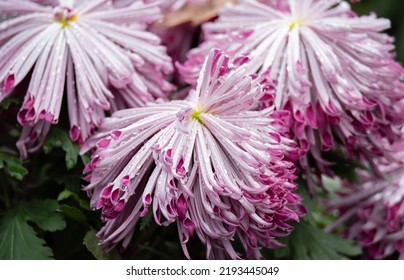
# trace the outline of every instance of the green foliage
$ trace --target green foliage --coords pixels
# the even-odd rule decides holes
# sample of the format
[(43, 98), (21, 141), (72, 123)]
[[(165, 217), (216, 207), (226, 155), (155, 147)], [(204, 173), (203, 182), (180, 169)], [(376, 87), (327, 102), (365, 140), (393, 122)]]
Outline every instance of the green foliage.
[(66, 166), (68, 170), (72, 169), (77, 163), (79, 151), (79, 149), (76, 144), (71, 141), (68, 133), (58, 128), (54, 127), (49, 134), (43, 146), (45, 154), (49, 154), (55, 147), (61, 148), (66, 152), (65, 158), (66, 162)]
[(53, 255), (52, 249), (46, 245), (45, 239), (39, 238), (35, 229), (27, 222), (33, 222), (40, 230), (51, 232), (64, 229), (66, 225), (62, 215), (58, 212), (59, 206), (57, 202), (53, 200), (34, 200), (34, 201), (22, 203), (17, 207), (5, 212), (0, 223), (0, 259), (51, 259)]
[(338, 176), (346, 179), (350, 182), (355, 183), (359, 182), (360, 180), (358, 176), (357, 171), (359, 169), (365, 170), (369, 172), (373, 172), (370, 168), (361, 163), (357, 161), (349, 160), (343, 156), (341, 152), (337, 150), (333, 152), (328, 152), (324, 154), (324, 158), (329, 161), (334, 163), (336, 163), (330, 166), (331, 170)]
[(6, 98), (0, 103), (0, 108), (5, 109), (5, 110), (9, 109), (11, 105), (20, 105), (21, 103), (22, 102), (18, 99), (10, 97)]
[[(285, 247), (276, 250), (268, 257), (279, 259), (316, 260), (342, 260), (357, 256), (361, 254), (361, 249), (351, 241), (342, 238), (336, 233), (327, 233), (322, 229), (334, 221), (336, 217), (333, 213), (329, 213), (321, 201), (325, 199), (334, 197), (334, 192), (340, 188), (339, 183), (333, 179), (323, 176), (322, 180), (325, 188), (323, 191), (319, 186), (315, 188), (314, 196), (310, 197), (307, 191), (306, 181), (298, 179), (299, 188), (298, 190), (303, 199), (303, 203), (308, 211), (307, 215), (294, 225), (295, 228), (292, 233), (281, 241), (285, 244)], [(352, 170), (355, 164), (353, 162)]]
[(69, 218), (84, 225), (87, 225), (87, 219), (84, 213), (76, 207), (65, 204), (61, 204), (63, 205), (60, 205), (60, 210), (61, 212), (64, 216)]
[(302, 260), (338, 260), (349, 259), (346, 257), (353, 257), (361, 254), (361, 249), (355, 245), (354, 245), (352, 241), (346, 240), (336, 235), (324, 232), (323, 230), (303, 220), (303, 221), (295, 225), (295, 229), (287, 239), (285, 243), (286, 247), (275, 252), (277, 258), (288, 258)]
[(32, 227), (28, 225), (26, 220), (21, 216), (14, 212), (15, 213), (7, 213), (7, 215), (1, 223), (0, 232), (0, 259), (7, 260), (36, 259), (51, 259), (53, 255), (51, 248), (45, 246), (45, 241), (37, 237), (35, 232)]
[[(80, 198), (79, 194), (76, 193), (66, 188), (65, 190), (64, 190), (59, 194), (57, 199), (59, 202), (69, 200), (69, 199), (76, 203), (80, 208), (80, 209), (74, 206), (66, 204), (61, 204), (60, 209), (64, 216), (76, 221), (84, 225), (87, 225), (87, 218), (85, 214), (84, 214), (82, 210), (91, 211), (88, 201), (81, 198)], [(75, 188), (73, 183), (73, 185), (66, 184), (66, 187), (69, 186), (73, 189)], [(69, 183), (69, 180), (65, 181)]]
[(141, 219), (140, 226), (140, 231), (142, 231), (148, 227), (149, 227), (151, 222), (153, 218), (153, 213), (152, 208), (150, 205), (148, 213)]
[(88, 206), (89, 202), (81, 198), (80, 198), (78, 194), (71, 191), (67, 189), (66, 189), (60, 193), (57, 199), (59, 201), (61, 201), (71, 198), (79, 204), (81, 208), (85, 209), (86, 210), (90, 210), (90, 207)]
[(83, 242), (83, 243), (86, 247), (93, 255), (97, 260), (116, 260), (121, 259), (120, 255), (119, 254), (116, 250), (112, 250), (108, 252), (104, 251), (98, 244), (99, 244), (99, 240), (96, 235), (96, 231), (92, 228), (85, 236)]
[(14, 155), (1, 151), (0, 152), (0, 170), (5, 168), (6, 173), (11, 176), (17, 179), (18, 180), (22, 180), (24, 176), (28, 174), (28, 170), (23, 166), (23, 161), (18, 158)]

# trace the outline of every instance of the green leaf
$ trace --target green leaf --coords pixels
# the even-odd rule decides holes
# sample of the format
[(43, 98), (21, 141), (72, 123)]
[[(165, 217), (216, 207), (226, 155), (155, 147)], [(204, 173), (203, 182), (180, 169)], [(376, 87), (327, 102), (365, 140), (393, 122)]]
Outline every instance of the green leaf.
[(28, 170), (23, 166), (23, 161), (18, 158), (14, 155), (4, 152), (0, 151), (0, 169), (1, 169), (5, 168), (6, 173), (7, 173), (11, 176), (19, 180), (22, 180), (24, 176), (28, 174)]
[(15, 98), (7, 97), (9, 98), (5, 98), (0, 104), (0, 107), (6, 110), (9, 109), (10, 106), (14, 104), (15, 105), (20, 105), (21, 103), (21, 101), (19, 99)]
[(324, 187), (328, 192), (329, 193), (333, 194), (337, 191), (342, 189), (342, 187), (341, 182), (334, 178), (331, 178), (325, 175), (322, 175), (321, 179)]
[(0, 259), (5, 260), (39, 259), (51, 259), (53, 255), (52, 251), (49, 247), (45, 246), (45, 241), (37, 237), (35, 232), (32, 227), (28, 225), (26, 219), (17, 212), (14, 211), (14, 213), (8, 212), (3, 220), (2, 220), (0, 228)]
[(99, 240), (96, 235), (96, 231), (92, 228), (85, 236), (83, 242), (84, 246), (85, 245), (89, 252), (91, 252), (96, 259), (99, 260), (117, 260), (121, 259), (121, 258), (119, 254), (115, 249), (108, 252), (106, 252), (101, 248), (99, 244)]
[(46, 154), (50, 153), (54, 149), (52, 148), (58, 147), (63, 149), (66, 153), (65, 159), (66, 161), (66, 166), (68, 170), (73, 168), (77, 163), (78, 158), (79, 150), (78, 146), (70, 140), (68, 133), (60, 129), (54, 127), (48, 137), (43, 147)]
[(324, 153), (324, 158), (329, 161), (335, 163), (330, 166), (331, 170), (338, 176), (342, 178), (348, 179), (348, 181), (354, 183), (359, 183), (360, 179), (357, 172), (357, 169), (361, 169), (369, 172), (373, 172), (370, 168), (358, 161), (348, 159), (342, 156), (343, 153), (338, 150), (331, 152)]
[(25, 212), (25, 217), (29, 220), (35, 223), (40, 228), (44, 230), (53, 232), (59, 230), (65, 229), (66, 224), (60, 212), (59, 214), (59, 205), (57, 201), (48, 199), (46, 200), (35, 200), (21, 205), (21, 209)]
[(80, 193), (82, 192), (81, 187), (81, 182), (82, 176), (79, 174), (67, 174), (63, 175), (58, 175), (55, 179), (56, 182), (61, 185), (64, 185), (66, 189), (74, 193)]
[(325, 176), (322, 176), (323, 183), (324, 185), (324, 189), (318, 187), (314, 188), (312, 198), (308, 192), (308, 188), (305, 181), (299, 179), (298, 181), (299, 187), (297, 191), (303, 199), (303, 204), (307, 210), (307, 215), (302, 219), (309, 223), (318, 228), (324, 228), (334, 221), (336, 217), (334, 212), (327, 211), (326, 207), (323, 202), (325, 200), (329, 200), (336, 195), (333, 193), (340, 188), (339, 184), (333, 179), (329, 178)]
[(60, 205), (60, 210), (63, 215), (84, 225), (87, 225), (87, 219), (86, 217), (81, 210), (77, 209), (76, 207), (64, 204), (62, 205)]
[(60, 193), (57, 199), (58, 201), (62, 201), (71, 198), (77, 202), (79, 203), (80, 207), (86, 210), (91, 210), (89, 206), (89, 202), (85, 200), (80, 198), (79, 195), (67, 189), (66, 189)]
[(324, 232), (324, 231), (306, 222), (303, 221), (296, 225), (295, 229), (286, 240), (287, 253), (285, 250), (278, 252), (277, 257), (285, 257), (289, 252), (288, 256), (293, 259), (304, 260), (337, 260), (348, 259), (347, 257), (357, 256), (361, 254), (361, 249), (355, 245), (350, 240), (346, 240), (334, 234)]
[(52, 200), (36, 200), (20, 204), (19, 206), (4, 213), (3, 217), (0, 223), (0, 259), (52, 259), (53, 253), (44, 240), (38, 237), (36, 232), (31, 225), (28, 224), (28, 220), (34, 223), (41, 229), (49, 231), (54, 231), (63, 229), (66, 225), (61, 214), (56, 212), (58, 208), (57, 202)]
[(150, 205), (148, 213), (141, 219), (140, 224), (140, 231), (142, 231), (146, 228), (149, 227), (153, 217), (153, 213), (152, 208)]

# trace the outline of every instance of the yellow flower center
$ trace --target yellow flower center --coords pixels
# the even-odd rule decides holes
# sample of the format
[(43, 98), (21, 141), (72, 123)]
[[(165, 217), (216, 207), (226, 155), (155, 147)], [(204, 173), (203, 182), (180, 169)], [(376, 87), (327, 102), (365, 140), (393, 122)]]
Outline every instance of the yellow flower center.
[(202, 124), (203, 124), (203, 122), (201, 118), (200, 117), (201, 113), (203, 113), (203, 111), (201, 109), (199, 103), (194, 110), (190, 115), (190, 118), (193, 120), (195, 120)]
[(68, 27), (68, 25), (72, 22), (76, 21), (77, 19), (77, 15), (75, 14), (69, 18), (63, 18), (59, 20), (59, 21), (61, 25), (61, 29), (63, 29), (67, 27)]
[(303, 23), (304, 23), (304, 19), (300, 18), (297, 19), (293, 20), (292, 20), (289, 25), (289, 29), (291, 30), (296, 27), (302, 27)]

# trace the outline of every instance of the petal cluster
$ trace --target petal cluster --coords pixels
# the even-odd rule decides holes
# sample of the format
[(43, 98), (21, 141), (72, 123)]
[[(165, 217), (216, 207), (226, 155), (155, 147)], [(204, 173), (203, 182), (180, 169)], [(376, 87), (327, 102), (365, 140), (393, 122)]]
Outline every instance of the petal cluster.
[(331, 206), (340, 210), (341, 221), (351, 218), (346, 231), (346, 237), (355, 240), (366, 250), (368, 257), (375, 259), (383, 259), (389, 257), (404, 259), (404, 167), (395, 165), (386, 165), (378, 168), (385, 172), (386, 178), (382, 179), (367, 175), (362, 178), (365, 181), (359, 186), (350, 185), (348, 189), (339, 200), (330, 202)]
[[(208, 44), (212, 45), (219, 44), (222, 49), (235, 56), (246, 55), (251, 57), (249, 69), (250, 73), (261, 73), (271, 67), (268, 80), (274, 80), (277, 84), (274, 102), (277, 108), (291, 110), (294, 120), (293, 131), (302, 148), (310, 151), (315, 160), (325, 167), (327, 163), (322, 157), (322, 152), (333, 149), (340, 143), (347, 157), (358, 154), (368, 157), (372, 155), (386, 155), (392, 152), (391, 146), (403, 136), (400, 130), (404, 120), (402, 101), (404, 97), (403, 84), (399, 80), (403, 72), (402, 67), (394, 61), (394, 52), (393, 39), (382, 32), (391, 26), (389, 20), (377, 18), (373, 15), (359, 17), (354, 14), (347, 2), (336, 0), (319, 1), (315, 0), (299, 0), (265, 1), (243, 0), (237, 5), (227, 6), (222, 12), (218, 20), (204, 25), (206, 43), (191, 52), (189, 61), (179, 68), (188, 82), (194, 82), (198, 66)], [(304, 160), (302, 165), (307, 166), (308, 162)]]
[(91, 161), (85, 169), (90, 183), (84, 188), (91, 196), (91, 207), (102, 210), (102, 215), (106, 223), (99, 233), (102, 245), (109, 248), (121, 242), (124, 249), (134, 233), (137, 222), (151, 210), (157, 224), (166, 225), (176, 222), (184, 253), (189, 257), (186, 246), (190, 238), (196, 234), (207, 249), (206, 256), (211, 259), (241, 258), (241, 254), (233, 249), (233, 242), (238, 241), (244, 249), (246, 258), (261, 258), (260, 251), (261, 246), (272, 248), (281, 245), (275, 238), (287, 234), (293, 229), (289, 222), (298, 220), (303, 211), (300, 204), (300, 198), (295, 192), (294, 164), (288, 159), (297, 156), (297, 148), (293, 141), (283, 136), (288, 112), (274, 111), (272, 107), (261, 111), (255, 111), (257, 101), (263, 96), (262, 79), (248, 75), (247, 66), (229, 64), (229, 57), (214, 49), (205, 61), (196, 90), (192, 90), (188, 100), (152, 103), (144, 107), (119, 111), (103, 122), (98, 133), (88, 140), (82, 148), (82, 152), (95, 148)]
[(83, 1), (74, 1), (60, 0), (57, 5), (49, 6), (40, 5), (32, 1), (14, 0), (0, 1), (1, 13), (18, 16), (0, 23), (0, 101), (9, 95), (15, 87), (28, 77), (29, 83), (22, 107), (18, 115), (18, 121), (24, 128), (18, 145), (23, 156), (39, 147), (50, 125), (58, 122), (65, 90), (71, 129), (69, 134), (73, 140), (80, 142), (88, 138), (104, 117), (104, 111), (140, 106), (157, 98), (165, 98), (166, 94), (172, 90), (172, 86), (164, 80), (164, 75), (172, 72), (172, 64), (157, 36), (146, 31), (147, 24), (162, 17), (158, 4), (153, 3), (145, 4), (140, 0), (123, 9), (114, 7), (112, 1), (105, 0)]

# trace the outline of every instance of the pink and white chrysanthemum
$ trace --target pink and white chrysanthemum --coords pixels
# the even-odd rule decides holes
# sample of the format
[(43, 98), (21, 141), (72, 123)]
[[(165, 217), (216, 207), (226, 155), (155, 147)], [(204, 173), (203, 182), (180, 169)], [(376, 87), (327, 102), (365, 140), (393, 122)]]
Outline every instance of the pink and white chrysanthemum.
[[(403, 105), (396, 101), (404, 98), (403, 84), (398, 80), (403, 71), (400, 65), (394, 61), (393, 46), (393, 39), (381, 32), (390, 27), (390, 22), (385, 19), (377, 19), (374, 15), (358, 17), (352, 11), (348, 2), (336, 0), (292, 0), (259, 2), (251, 0), (243, 0), (237, 5), (229, 5), (224, 8), (218, 20), (204, 25), (204, 30), (208, 42), (219, 41), (222, 49), (227, 50), (231, 46), (230, 54), (237, 56), (243, 54), (251, 56), (250, 71), (259, 73), (271, 67), (269, 80), (278, 82), (274, 101), (277, 108), (290, 110), (295, 120), (294, 133), (302, 148), (309, 150), (316, 160), (326, 164), (321, 156), (322, 150), (329, 150), (336, 147), (335, 141), (340, 142), (348, 155), (357, 152), (367, 155), (372, 154), (382, 155), (391, 152), (390, 145), (401, 137), (401, 133), (395, 126), (403, 123)], [(190, 63), (190, 69), (181, 69), (191, 80), (196, 63)], [(221, 42), (227, 35), (228, 43)]]
[(368, 257), (375, 259), (381, 259), (394, 256), (404, 260), (404, 166), (392, 165), (378, 167), (385, 173), (386, 178), (382, 179), (367, 175), (363, 176), (364, 182), (359, 186), (350, 185), (348, 189), (348, 193), (344, 193), (343, 197), (336, 201), (330, 202), (330, 207), (340, 209), (340, 218), (337, 225), (351, 218), (346, 231), (346, 237), (357, 241), (366, 251)]
[(28, 75), (30, 80), (23, 104), (17, 119), (24, 126), (21, 138), (18, 143), (22, 156), (26, 156), (27, 151), (33, 151), (40, 147), (51, 124), (58, 123), (64, 92), (66, 88), (71, 131), (70, 136), (75, 142), (85, 140), (99, 124), (104, 117), (104, 111), (122, 108), (140, 106), (157, 98), (164, 98), (173, 87), (164, 80), (164, 73), (172, 72), (172, 64), (157, 36), (145, 31), (147, 24), (162, 17), (159, 7), (155, 4), (145, 4), (139, 0), (130, 6), (120, 9), (113, 6), (112, 1), (105, 0), (83, 1), (59, 1), (57, 6), (42, 6), (31, 1), (15, 0), (0, 1), (0, 13), (19, 15), (0, 24), (0, 101), (10, 94)]
[(283, 118), (287, 116), (288, 112), (274, 112), (272, 107), (261, 111), (253, 111), (262, 94), (261, 80), (248, 75), (246, 65), (238, 67), (229, 64), (229, 58), (217, 50), (212, 50), (200, 75), (197, 89), (192, 91), (188, 99), (161, 103), (149, 104), (145, 107), (118, 111), (103, 122), (98, 133), (88, 140), (82, 148), (83, 152), (96, 148), (91, 161), (85, 169), (90, 183), (84, 188), (91, 196), (91, 207), (102, 210), (102, 217), (107, 222), (98, 234), (104, 247), (109, 248), (121, 242), (124, 249), (128, 246), (138, 221), (151, 210), (157, 224), (164, 226), (176, 222), (184, 253), (189, 257), (186, 247), (187, 242), (195, 233), (207, 249), (207, 258), (241, 258), (231, 244), (237, 239), (245, 249), (247, 258), (260, 258), (260, 247), (275, 247), (280, 244), (275, 238), (289, 233), (292, 229), (288, 222), (298, 220), (301, 213), (300, 198), (295, 192), (294, 164), (285, 158), (296, 154), (296, 146), (293, 141), (281, 135), (285, 129)]

